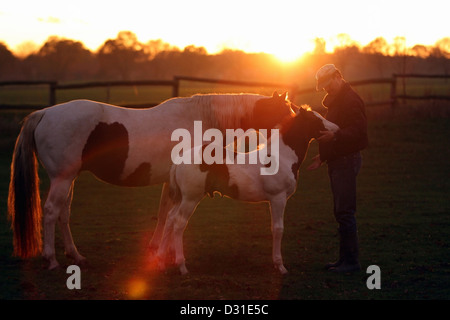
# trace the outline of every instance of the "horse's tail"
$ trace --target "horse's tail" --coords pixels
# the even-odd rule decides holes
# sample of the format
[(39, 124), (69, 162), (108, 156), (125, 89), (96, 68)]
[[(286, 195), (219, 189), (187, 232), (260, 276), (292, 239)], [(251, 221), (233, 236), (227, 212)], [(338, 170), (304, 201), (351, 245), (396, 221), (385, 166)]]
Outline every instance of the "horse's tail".
[(176, 179), (176, 170), (178, 166), (174, 164), (171, 168), (170, 171), (170, 175), (169, 194), (169, 198), (171, 199), (172, 203), (177, 204), (181, 202), (181, 191)]
[(11, 165), (11, 175), (9, 187), (8, 202), (8, 216), (11, 221), (11, 226), (13, 233), (14, 255), (24, 258), (28, 258), (36, 255), (40, 253), (42, 248), (41, 229), (41, 221), (42, 211), (40, 199), (39, 185), (38, 166), (34, 133), (36, 128), (43, 116), (45, 112), (39, 111), (33, 113), (26, 118), (16, 142)]

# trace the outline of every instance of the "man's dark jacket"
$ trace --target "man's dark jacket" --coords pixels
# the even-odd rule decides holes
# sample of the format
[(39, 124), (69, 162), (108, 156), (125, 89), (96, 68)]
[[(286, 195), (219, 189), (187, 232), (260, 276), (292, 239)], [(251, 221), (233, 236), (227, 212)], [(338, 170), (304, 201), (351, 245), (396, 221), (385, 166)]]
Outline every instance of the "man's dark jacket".
[(368, 146), (367, 122), (364, 103), (357, 93), (351, 87), (348, 83), (344, 82), (339, 92), (334, 96), (330, 95), (326, 95), (322, 103), (328, 110), (326, 115), (326, 119), (338, 125), (340, 128), (336, 133), (335, 140), (327, 143), (319, 143), (319, 149), (320, 157), (321, 161), (331, 161), (339, 157), (348, 155), (364, 149)]

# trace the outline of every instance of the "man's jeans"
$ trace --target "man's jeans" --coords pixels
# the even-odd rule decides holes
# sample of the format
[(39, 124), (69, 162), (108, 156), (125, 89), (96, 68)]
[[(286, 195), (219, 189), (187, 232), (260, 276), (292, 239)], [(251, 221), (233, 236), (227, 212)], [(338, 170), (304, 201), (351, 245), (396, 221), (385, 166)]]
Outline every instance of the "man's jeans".
[(341, 234), (357, 233), (356, 216), (356, 178), (362, 165), (362, 160), (360, 152), (357, 152), (328, 162), (328, 172), (332, 191), (334, 199), (334, 213), (336, 220), (339, 225), (339, 230)]

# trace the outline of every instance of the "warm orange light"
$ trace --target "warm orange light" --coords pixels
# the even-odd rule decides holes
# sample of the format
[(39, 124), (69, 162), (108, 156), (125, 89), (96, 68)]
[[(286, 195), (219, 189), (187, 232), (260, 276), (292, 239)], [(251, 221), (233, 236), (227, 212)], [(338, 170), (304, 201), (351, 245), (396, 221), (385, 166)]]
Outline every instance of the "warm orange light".
[[(205, 47), (210, 54), (220, 52), (223, 48), (236, 49), (248, 52), (265, 52), (273, 54), (283, 61), (292, 61), (311, 49), (307, 42), (319, 37), (326, 40), (329, 52), (333, 46), (329, 46), (330, 39), (341, 33), (347, 33), (354, 39), (362, 44), (366, 44), (378, 37), (383, 37), (389, 41), (397, 36), (405, 36), (407, 46), (411, 47), (416, 44), (431, 45), (448, 35), (446, 10), (434, 10), (441, 7), (442, 0), (428, 0), (426, 7), (417, 2), (407, 6), (408, 14), (398, 15), (406, 9), (404, 1), (391, 1), (385, 0), (364, 2), (356, 0), (346, 1), (345, 6), (338, 0), (309, 1), (280, 0), (275, 3), (270, 1), (251, 1), (229, 0), (226, 5), (215, 5), (206, 0), (190, 1), (145, 1), (129, 0), (126, 7), (109, 2), (108, 14), (97, 14), (105, 9), (104, 1), (77, 0), (77, 7), (70, 11), (60, 1), (52, 0), (28, 1), (25, 11), (21, 1), (3, 1), (0, 16), (1, 41), (7, 44), (12, 51), (16, 48), (23, 55), (32, 49), (21, 44), (31, 40), (39, 45), (52, 35), (83, 42), (88, 49), (95, 52), (106, 40), (115, 36), (119, 31), (129, 30), (135, 33), (140, 41), (144, 43), (150, 40), (161, 39), (181, 49), (191, 44)], [(153, 15), (149, 19), (149, 12), (159, 13)]]
[(147, 284), (144, 280), (140, 279), (133, 279), (129, 282), (128, 289), (128, 293), (130, 298), (133, 299), (137, 299), (141, 298), (148, 292), (148, 288)]
[(314, 50), (314, 46), (313, 41), (300, 40), (297, 42), (287, 43), (283, 45), (277, 46), (272, 47), (274, 48), (267, 48), (267, 52), (272, 54), (279, 60), (284, 63), (291, 63), (296, 61), (302, 58), (305, 54)]

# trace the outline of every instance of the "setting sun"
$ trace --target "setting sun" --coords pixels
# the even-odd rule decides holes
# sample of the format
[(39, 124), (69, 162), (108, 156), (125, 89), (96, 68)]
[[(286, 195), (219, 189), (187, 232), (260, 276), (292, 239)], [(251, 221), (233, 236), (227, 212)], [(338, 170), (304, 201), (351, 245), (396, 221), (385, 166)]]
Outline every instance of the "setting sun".
[(308, 52), (312, 52), (314, 48), (312, 41), (308, 42), (304, 42), (290, 43), (286, 43), (285, 46), (276, 47), (272, 48), (269, 48), (265, 51), (269, 52), (282, 62), (286, 63), (290, 63), (295, 61), (301, 58), (304, 54)]

